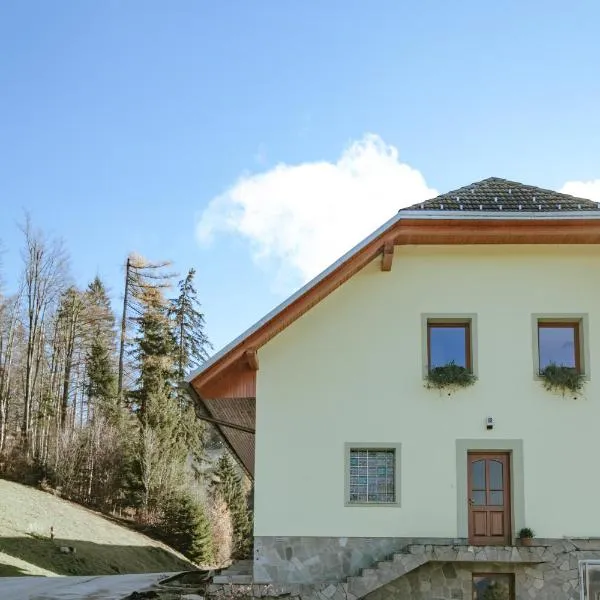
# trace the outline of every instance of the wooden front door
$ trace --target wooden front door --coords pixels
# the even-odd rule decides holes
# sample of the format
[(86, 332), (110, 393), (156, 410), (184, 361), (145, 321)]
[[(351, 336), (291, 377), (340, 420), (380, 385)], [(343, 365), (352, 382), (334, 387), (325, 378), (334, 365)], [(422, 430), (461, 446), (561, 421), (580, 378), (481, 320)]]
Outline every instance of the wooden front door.
[(507, 453), (500, 453), (468, 452), (468, 461), (469, 543), (476, 545), (511, 545), (510, 478), (509, 469), (511, 456)]

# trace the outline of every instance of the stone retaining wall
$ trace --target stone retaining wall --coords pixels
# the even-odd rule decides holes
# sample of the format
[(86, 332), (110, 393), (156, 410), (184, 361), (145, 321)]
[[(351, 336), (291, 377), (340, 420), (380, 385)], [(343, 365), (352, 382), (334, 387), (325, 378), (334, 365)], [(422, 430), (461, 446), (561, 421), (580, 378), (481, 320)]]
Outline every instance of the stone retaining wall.
[[(255, 585), (247, 586), (243, 594), (255, 597), (274, 597), (285, 595), (304, 600), (356, 600), (361, 597), (370, 600), (472, 600), (472, 574), (493, 573), (510, 573), (514, 575), (516, 600), (579, 600), (579, 560), (600, 559), (600, 539), (573, 539), (535, 540), (533, 548), (467, 546), (465, 540), (378, 538), (272, 538), (266, 545), (263, 538), (257, 554), (262, 561), (255, 563), (255, 571), (273, 579), (269, 582), (255, 580)], [(213, 590), (217, 596), (234, 596), (231, 585), (229, 595), (224, 587)], [(392, 561), (380, 562), (394, 554)]]
[(310, 584), (339, 582), (350, 576), (359, 575), (362, 569), (368, 568), (381, 561), (410, 544), (426, 544), (445, 545), (455, 543), (466, 543), (465, 540), (446, 538), (394, 538), (310, 537), (271, 537), (261, 536), (254, 539), (254, 582), (259, 583), (306, 583)]

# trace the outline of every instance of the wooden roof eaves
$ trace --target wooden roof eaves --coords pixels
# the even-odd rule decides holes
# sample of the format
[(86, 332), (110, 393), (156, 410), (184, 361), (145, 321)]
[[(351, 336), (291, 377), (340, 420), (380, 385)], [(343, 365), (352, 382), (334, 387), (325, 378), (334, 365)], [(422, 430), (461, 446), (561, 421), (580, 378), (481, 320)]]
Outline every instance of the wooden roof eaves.
[[(201, 421), (203, 416), (209, 417), (213, 421), (215, 421), (214, 417), (193, 385), (188, 382), (187, 384), (187, 388), (194, 402), (195, 412)], [(223, 431), (221, 425), (214, 422), (212, 424), (216, 429), (220, 437), (229, 451), (243, 469), (247, 476), (253, 481), (253, 476), (245, 463), (231, 444), (227, 436)]]
[[(467, 231), (472, 232), (474, 228), (480, 232), (485, 229), (490, 230), (489, 239), (481, 238), (477, 243), (508, 243), (496, 241), (499, 228), (508, 231), (516, 224), (518, 230), (524, 231), (528, 228), (544, 230), (546, 236), (553, 235), (553, 231), (573, 229), (575, 235), (588, 230), (593, 231), (599, 238), (592, 243), (600, 243), (600, 215), (585, 213), (501, 213), (452, 213), (448, 211), (435, 211), (415, 210), (398, 213), (328, 268), (216, 354), (188, 377), (187, 381), (201, 385), (219, 374), (242, 357), (247, 350), (255, 351), (356, 273), (381, 252), (385, 243), (403, 243), (399, 239), (401, 221), (408, 221), (416, 230), (431, 231), (431, 243), (436, 243), (436, 230), (441, 231), (445, 224), (452, 224), (453, 234), (459, 233), (461, 225)], [(412, 238), (409, 231), (404, 243), (423, 243), (420, 238)], [(551, 243), (542, 238), (536, 242), (532, 237), (532, 243)]]
[[(372, 246), (377, 249), (378, 244), (373, 244), (378, 240), (384, 237), (397, 222), (404, 218), (403, 214), (397, 213), (379, 228), (305, 285), (239, 336), (233, 340), (187, 377), (186, 381), (191, 383), (201, 375), (206, 375), (233, 352), (235, 352), (235, 360), (247, 350), (255, 350), (259, 347), (254, 347), (247, 341), (268, 324), (276, 319), (284, 311), (303, 298), (338, 272), (353, 258)], [(377, 250), (363, 263), (366, 264), (370, 258), (374, 258), (379, 250)], [(233, 362), (227, 359), (227, 363)], [(321, 298), (312, 305), (317, 303)], [(344, 281), (348, 279), (350, 275)]]

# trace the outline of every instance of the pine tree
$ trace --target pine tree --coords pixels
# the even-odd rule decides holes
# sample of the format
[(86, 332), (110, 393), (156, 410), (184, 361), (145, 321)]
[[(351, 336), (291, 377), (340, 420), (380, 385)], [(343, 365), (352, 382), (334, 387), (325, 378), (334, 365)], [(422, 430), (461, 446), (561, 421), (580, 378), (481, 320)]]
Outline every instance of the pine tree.
[(212, 347), (204, 331), (205, 321), (193, 282), (195, 275), (195, 269), (190, 269), (186, 277), (178, 283), (179, 294), (177, 298), (172, 300), (170, 310), (173, 323), (177, 349), (176, 372), (178, 379), (182, 381), (188, 371), (198, 366), (208, 358), (208, 352)]
[(117, 391), (117, 378), (115, 356), (115, 319), (106, 290), (101, 280), (97, 276), (89, 285), (86, 291), (86, 322), (88, 333), (88, 341), (85, 361), (86, 365), (87, 387), (88, 397), (96, 412), (114, 424), (119, 419), (120, 413)]
[(139, 441), (137, 459), (141, 492), (141, 504), (144, 512), (148, 516), (160, 506), (162, 501), (181, 485), (188, 453), (181, 414), (174, 389), (175, 375), (175, 345), (168, 315), (168, 307), (160, 288), (147, 287), (140, 298), (141, 314), (137, 320), (138, 330), (134, 355), (138, 376), (136, 389), (130, 392), (131, 408), (138, 417), (139, 427)]
[(176, 379), (175, 360), (176, 345), (169, 322), (167, 304), (159, 288), (148, 287), (143, 292), (141, 299), (142, 313), (136, 320), (138, 325), (138, 334), (135, 340), (136, 348), (134, 354), (138, 374), (137, 387), (129, 396), (135, 401), (134, 409), (142, 422), (154, 426), (160, 423), (161, 405), (169, 404), (173, 396), (174, 383)]
[(228, 454), (223, 454), (217, 464), (215, 471), (216, 480), (213, 485), (212, 493), (220, 496), (226, 503), (231, 514), (233, 529), (233, 558), (244, 559), (249, 557), (252, 551), (252, 522), (250, 513), (248, 509), (246, 497), (243, 490), (240, 476), (236, 471), (235, 467)]
[(181, 552), (196, 564), (210, 566), (214, 564), (215, 557), (211, 526), (202, 506), (186, 494), (177, 494), (171, 498), (165, 504), (163, 519), (162, 534), (163, 539), (170, 545)]
[[(179, 295), (170, 302), (169, 314), (172, 324), (176, 350), (175, 365), (175, 374), (180, 385), (188, 372), (206, 360), (211, 345), (204, 331), (205, 321), (194, 285), (195, 269), (190, 269), (186, 277), (178, 283)], [(178, 403), (182, 412), (182, 421), (187, 445), (197, 463), (202, 459), (204, 443), (204, 427), (202, 421), (196, 418), (193, 404), (188, 393), (182, 386), (178, 385), (177, 394)]]

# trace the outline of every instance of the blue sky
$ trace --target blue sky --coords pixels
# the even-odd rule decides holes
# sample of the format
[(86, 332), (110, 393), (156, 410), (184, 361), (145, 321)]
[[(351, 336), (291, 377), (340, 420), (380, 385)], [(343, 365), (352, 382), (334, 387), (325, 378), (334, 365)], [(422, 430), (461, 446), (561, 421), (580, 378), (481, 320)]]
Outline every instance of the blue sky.
[(98, 273), (106, 280), (118, 302), (124, 258), (132, 250), (154, 259), (171, 258), (180, 272), (195, 266), (210, 337), (218, 349), (403, 205), (493, 175), (600, 199), (600, 44), (597, 33), (600, 5), (594, 1), (474, 2), (313, 0), (201, 1), (25, 1), (0, 3), (0, 238), (5, 248), (4, 267), (8, 291), (14, 284), (21, 240), (16, 224), (27, 209), (38, 226), (63, 239), (71, 253), (73, 278), (82, 285)]

